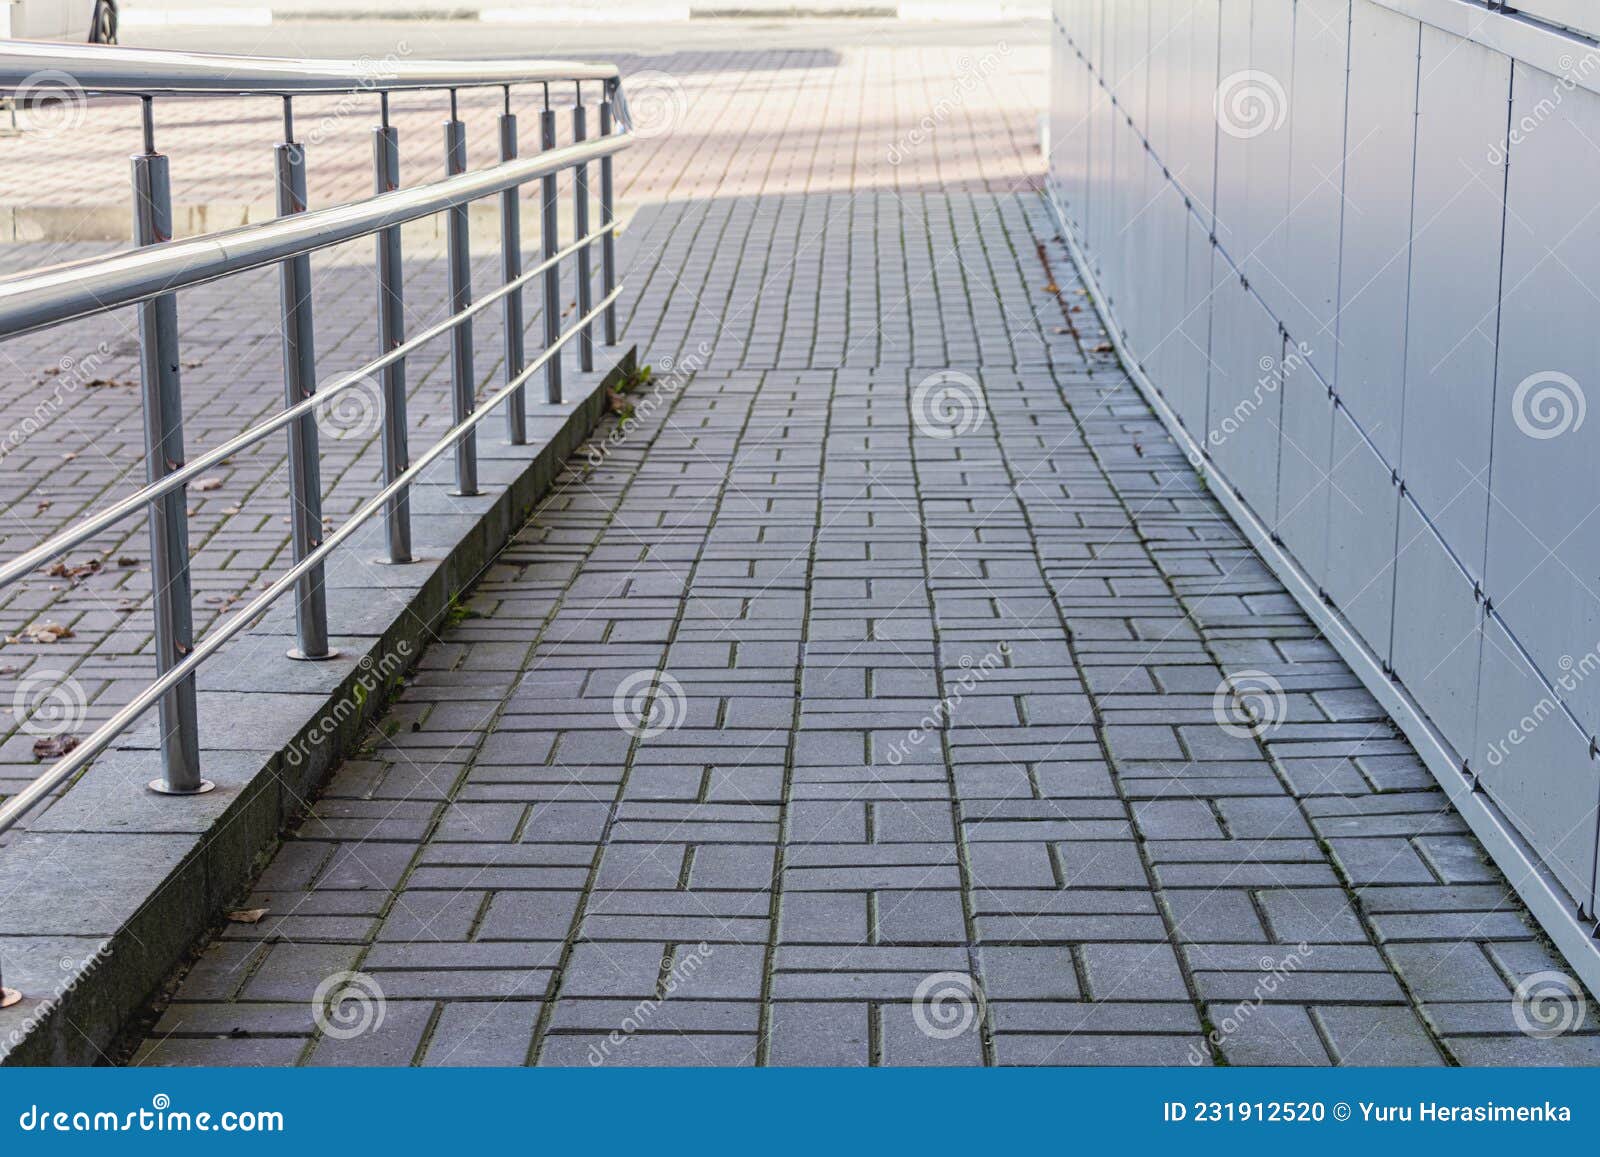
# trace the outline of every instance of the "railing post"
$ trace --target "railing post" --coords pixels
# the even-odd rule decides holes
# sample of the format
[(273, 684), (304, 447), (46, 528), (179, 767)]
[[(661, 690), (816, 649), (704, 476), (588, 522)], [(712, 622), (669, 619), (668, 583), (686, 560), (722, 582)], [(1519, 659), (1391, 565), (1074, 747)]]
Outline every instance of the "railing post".
[[(574, 194), (574, 222), (575, 240), (580, 240), (589, 234), (589, 189), (587, 164), (581, 162), (574, 166), (573, 190)], [(586, 244), (577, 250), (577, 311), (579, 317), (587, 317), (592, 305), (592, 273), (590, 248)], [(592, 322), (586, 322), (579, 333), (579, 365), (582, 372), (592, 372), (594, 365), (594, 346)], [(573, 111), (573, 139), (576, 144), (586, 139), (586, 109), (583, 103), (581, 82), (577, 82), (575, 103)]]
[[(504, 282), (509, 283), (522, 274), (520, 210), (520, 187), (504, 190), (501, 196), (502, 270)], [(508, 382), (521, 372), (525, 364), (523, 293), (520, 287), (505, 297), (503, 302), (505, 365)], [(507, 439), (513, 446), (526, 443), (526, 418), (525, 391), (519, 387), (506, 399)], [(505, 108), (499, 119), (500, 157), (503, 162), (514, 160), (518, 154), (517, 119), (511, 111), (510, 90), (509, 85), (505, 89)]]
[[(551, 174), (542, 178), (542, 248), (544, 261), (551, 262), (558, 250), (558, 211), (556, 174)], [(560, 335), (560, 272), (553, 264), (543, 274), (543, 313), (546, 350), (553, 348)], [(563, 394), (560, 354), (556, 353), (546, 363), (547, 402), (560, 404)], [(549, 107), (548, 87), (546, 87), (544, 108), (541, 113), (541, 149), (552, 150), (556, 143), (556, 122), (554, 110)]]
[[(156, 483), (185, 463), (175, 294), (167, 294), (137, 305), (147, 482)], [(187, 487), (181, 486), (149, 503), (149, 515), (154, 622), (154, 649), (158, 678), (177, 665), (193, 648), (193, 630), (187, 523)], [(150, 789), (163, 794), (186, 795), (210, 791), (213, 785), (200, 776), (195, 679), (192, 672), (168, 691), (159, 702), (159, 720), (163, 778), (149, 782)], [(172, 231), (170, 183), (167, 157), (154, 152), (152, 101), (147, 97), (143, 100), (144, 152), (131, 158), (134, 199), (134, 243), (143, 246), (170, 240)]]
[[(459, 204), (447, 210), (447, 258), (449, 270), (449, 307), (452, 315), (459, 314), (471, 305), (471, 275), (468, 236), (468, 204)], [(473, 365), (472, 321), (469, 317), (456, 323), (451, 330), (452, 424), (459, 424), (471, 414), (475, 406), (475, 383)], [(465, 124), (457, 116), (457, 92), (451, 89), (450, 119), (445, 123), (446, 173), (453, 176), (467, 171)], [(478, 495), (476, 449), (476, 431), (473, 427), (455, 443), (457, 496)]]
[[(292, 407), (315, 393), (316, 381), (310, 255), (303, 254), (282, 262), (280, 276), (286, 406)], [(293, 558), (297, 565), (322, 542), (322, 523), (318, 431), (315, 415), (308, 412), (288, 427), (288, 458)], [(338, 654), (329, 647), (323, 567), (319, 562), (296, 585), (297, 646), (287, 651), (290, 659), (327, 660)], [(284, 97), (284, 142), (275, 147), (278, 216), (305, 212), (307, 202), (304, 148), (294, 141), (291, 98)]]
[[(380, 354), (387, 354), (405, 341), (401, 228), (393, 225), (377, 234), (378, 312)], [(384, 481), (387, 487), (409, 467), (406, 414), (405, 361), (403, 357), (382, 368), (383, 420), (382, 452)], [(388, 93), (381, 94), (382, 124), (374, 132), (375, 194), (391, 192), (399, 188), (398, 131), (389, 123)], [(389, 562), (399, 564), (412, 562), (408, 490), (402, 490), (387, 505), (385, 513), (386, 542)]]
[[(616, 284), (613, 184), (613, 157), (608, 155), (600, 159), (600, 209), (603, 234), (601, 244), (603, 294), (609, 298)], [(613, 133), (613, 102), (614, 82), (607, 81), (603, 98), (599, 106), (599, 132), (604, 137)], [(603, 337), (606, 346), (614, 346), (617, 341), (615, 302), (609, 302), (603, 312)]]

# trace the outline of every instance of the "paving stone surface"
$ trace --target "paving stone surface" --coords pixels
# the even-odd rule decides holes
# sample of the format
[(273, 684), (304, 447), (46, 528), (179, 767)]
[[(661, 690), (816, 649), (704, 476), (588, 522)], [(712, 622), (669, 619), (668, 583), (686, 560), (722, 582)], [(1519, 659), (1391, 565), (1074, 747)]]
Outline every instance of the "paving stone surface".
[[(768, 32), (781, 46), (766, 47), (737, 30), (708, 37), (684, 28), (636, 36), (627, 48), (619, 31), (554, 33), (461, 24), (335, 22), (276, 26), (266, 43), (255, 29), (201, 33), (238, 39), (187, 45), (179, 31), (158, 32), (159, 47), (200, 47), (239, 52), (333, 52), (370, 60), (515, 55), (616, 60), (631, 78), (639, 141), (615, 166), (625, 251), (647, 242), (640, 274), (684, 254), (657, 252), (668, 233), (651, 220), (662, 203), (699, 205), (704, 234), (678, 233), (676, 244), (714, 252), (718, 229), (750, 229), (748, 202), (729, 226), (730, 207), (762, 193), (819, 193), (871, 188), (1013, 189), (1037, 179), (1036, 115), (1045, 91), (1042, 24), (985, 27), (980, 53), (935, 28), (906, 33), (870, 21), (857, 48), (830, 47), (831, 32)], [(135, 316), (127, 309), (0, 344), (0, 556), (13, 557), (83, 516), (135, 491), (145, 480)], [(41, 735), (86, 734), (153, 679), (147, 530), (134, 518), (68, 554), (64, 574), (41, 571), (1, 592), (0, 642), (0, 799), (32, 780), (42, 768), (32, 749)], [(0, 137), (0, 274), (18, 272), (127, 246), (129, 155), (140, 149), (136, 100), (80, 100), (67, 89), (65, 105), (9, 116), (16, 130)], [(267, 268), (179, 294), (185, 437), (190, 458), (266, 418), (283, 404), (278, 272)], [(195, 625), (199, 633), (290, 566), (285, 440), (275, 436), (232, 457), (189, 494)], [(273, 150), (283, 133), (278, 99), (171, 99), (157, 103), (157, 145), (170, 159), (178, 236), (272, 215)], [(378, 356), (372, 242), (363, 240), (313, 256), (315, 343), (323, 382)], [(297, 98), (296, 134), (307, 151), (309, 205), (314, 209), (369, 195), (376, 96)], [(328, 525), (337, 525), (381, 485), (377, 387), (357, 389), (321, 417), (321, 477)], [(402, 187), (442, 177), (446, 93), (398, 94), (391, 115), (400, 135)], [(448, 316), (441, 234), (436, 220), (406, 231), (406, 328), (412, 334)], [(437, 341), (406, 361), (413, 448), (428, 444), (450, 415), (449, 343)], [(496, 161), (499, 90), (465, 89), (459, 95), (472, 167)], [(492, 306), (473, 322), (480, 397), (503, 382), (501, 310)], [(499, 282), (498, 217), (486, 202), (473, 228), (474, 283), (480, 295)], [(629, 337), (671, 333), (689, 300), (682, 291), (671, 315), (655, 314), (659, 288), (630, 301)], [(942, 96), (957, 98), (951, 130), (911, 147), (923, 106)], [(513, 90), (525, 153), (536, 138), (540, 88)], [(777, 238), (764, 214), (750, 243), (796, 244), (794, 209), (787, 210)], [(250, 663), (243, 647), (228, 647), (207, 668), (220, 679)], [(44, 645), (21, 638), (24, 628), (52, 623), (71, 628), (73, 637)], [(528, 349), (537, 351), (543, 324), (539, 292), (526, 294)], [(521, 210), (527, 252), (538, 250), (536, 188)], [(554, 90), (559, 142), (570, 140), (570, 91)], [(572, 237), (570, 178), (561, 178), (561, 236)], [(751, 337), (756, 318), (727, 333), (728, 349)], [(857, 308), (852, 335), (870, 332), (874, 311)], [(570, 315), (576, 291), (566, 277), (562, 310)], [(482, 436), (499, 437), (494, 418)]]
[[(602, 427), (427, 654), (386, 718), (342, 769), (239, 906), (269, 909), (260, 923), (229, 923), (162, 1003), (128, 1057), (136, 1064), (1600, 1064), (1600, 1028), (1590, 1010), (1552, 1037), (1514, 994), (1525, 980), (1563, 971), (1394, 726), (1289, 599), (1164, 433), (1112, 355), (1036, 189), (1037, 160), (1016, 166), (984, 109), (1025, 134), (1032, 112), (1006, 97), (960, 100), (962, 71), (986, 51), (877, 50), (755, 54), (721, 65), (715, 131), (687, 117), (669, 133), (702, 187), (640, 204), (628, 237), (627, 336), (656, 368), (627, 423)], [(1243, 718), (1233, 686), (1266, 676), (1288, 691), (1265, 719)], [(982, 181), (944, 164), (993, 166)], [(1038, 66), (1019, 44), (1007, 69)]]

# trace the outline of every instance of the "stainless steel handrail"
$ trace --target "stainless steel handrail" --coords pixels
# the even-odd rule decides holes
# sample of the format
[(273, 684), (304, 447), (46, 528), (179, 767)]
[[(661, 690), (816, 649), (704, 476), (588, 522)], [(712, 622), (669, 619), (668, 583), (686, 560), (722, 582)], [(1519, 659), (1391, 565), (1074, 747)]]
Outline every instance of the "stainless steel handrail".
[[(0, 278), (0, 339), (131, 306), (138, 309), (148, 484), (0, 566), (1, 587), (146, 508), (150, 516), (157, 678), (69, 753), (0, 807), (0, 833), (91, 762), (151, 706), (160, 705), (163, 777), (149, 786), (167, 795), (195, 794), (211, 787), (199, 774), (195, 669), (291, 589), (297, 593), (297, 659), (331, 659), (321, 576), (326, 557), (372, 519), (383, 514), (391, 562), (410, 562), (408, 488), (425, 469), (453, 448), (459, 492), (476, 493), (475, 431), (493, 408), (505, 408), (509, 441), (524, 441), (524, 388), (539, 370), (547, 371), (547, 400), (560, 403), (560, 350), (579, 337), (586, 367), (596, 321), (605, 320), (605, 344), (615, 344), (614, 206), (611, 201), (612, 158), (632, 140), (616, 68), (563, 62), (301, 61), (93, 47), (64, 52), (59, 45), (0, 43), (0, 94), (36, 90), (44, 73), (54, 85), (142, 98), (144, 150), (133, 157), (135, 249)], [(188, 462), (183, 454), (176, 291), (275, 263), (282, 271), (285, 405), (273, 415)], [(189, 239), (173, 240), (166, 158), (154, 149), (153, 96), (176, 92), (274, 95), (284, 102), (284, 141), (276, 147), (279, 218)], [(279, 431), (288, 432), (294, 565), (238, 612), (196, 641), (192, 634), (185, 487), (200, 472)], [(305, 147), (294, 139), (292, 99), (300, 93), (371, 91), (381, 97), (382, 124), (374, 130), (375, 193), (363, 201), (314, 210), (305, 208)], [(363, 365), (316, 386), (309, 254), (365, 236), (377, 238), (379, 354)], [(336, 530), (322, 537), (315, 409), (376, 374), (382, 377), (384, 486)], [(401, 313), (400, 226), (437, 213), (449, 214), (447, 261), (452, 272), (451, 315), (407, 339)], [(387, 117), (389, 91), (448, 88), (451, 107), (445, 135), (448, 177), (399, 189), (397, 136)], [(452, 339), (452, 424), (413, 464), (406, 444), (404, 366), (408, 353), (447, 334)], [(499, 119), (502, 162), (481, 171), (465, 172), (465, 127), (456, 110), (456, 89), (486, 85), (503, 88), (506, 108)], [(502, 211), (502, 285), (473, 300), (464, 213), (470, 202), (498, 195)], [(471, 319), (497, 302), (520, 332), (507, 334), (506, 382), (479, 406), (472, 364)], [(588, 217), (587, 165), (601, 166), (600, 227), (562, 246), (556, 236), (555, 177), (571, 169), (580, 225)], [(597, 243), (602, 247), (602, 298), (591, 306), (591, 287), (580, 287), (580, 316), (561, 329), (560, 262), (577, 256), (580, 278), (590, 271), (584, 258)], [(542, 151), (519, 158), (511, 85), (543, 84)], [(536, 183), (542, 200), (543, 260), (523, 271), (516, 191)], [(523, 357), (521, 294), (536, 279), (544, 284), (545, 342), (532, 361)], [(550, 83), (575, 84), (574, 140), (558, 146), (553, 130)], [(583, 139), (584, 81), (601, 81), (600, 137)]]
[(42, 74), (52, 74), (60, 85), (68, 79), (83, 91), (131, 95), (192, 93), (272, 95), (463, 88), (519, 84), (618, 80), (619, 72), (613, 64), (554, 61), (492, 61), (472, 62), (398, 59), (320, 60), (201, 53), (23, 41), (0, 41), (0, 89), (15, 88)]
[(434, 324), (384, 354), (317, 387), (318, 392), (220, 444), (154, 483), (146, 486), (59, 533), (0, 566), (0, 588), (21, 579), (40, 566), (64, 554), (131, 515), (150, 502), (161, 497), (295, 421), (299, 417), (325, 406), (331, 399), (365, 381), (432, 340), (450, 332), (462, 321), (477, 314), (518, 290), (563, 259), (602, 240), (602, 232), (593, 232), (569, 245), (525, 273), (480, 298), (464, 311)]
[(625, 134), (550, 150), (516, 161), (347, 204), (305, 212), (188, 239), (85, 259), (0, 280), (0, 339), (18, 335), (153, 298), (370, 235), (511, 189), (586, 161), (613, 155), (631, 143)]
[(528, 380), (588, 323), (592, 323), (621, 292), (619, 286), (520, 372), (462, 423), (452, 428), (411, 466), (364, 504), (324, 542), (222, 624), (210, 632), (184, 657), (45, 773), (0, 806), (0, 831), (5, 831), (54, 789), (86, 766), (110, 744), (112, 740), (179, 683), (193, 675), (198, 666), (300, 582), (306, 574), (386, 506), (388, 502)]

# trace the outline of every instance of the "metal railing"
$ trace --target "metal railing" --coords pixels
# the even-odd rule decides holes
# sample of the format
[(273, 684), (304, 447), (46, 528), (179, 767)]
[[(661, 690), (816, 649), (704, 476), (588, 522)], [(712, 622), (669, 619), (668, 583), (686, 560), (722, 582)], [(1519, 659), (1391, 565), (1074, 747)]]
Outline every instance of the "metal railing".
[[(332, 659), (323, 584), (323, 560), (370, 520), (382, 516), (389, 562), (412, 562), (408, 490), (426, 468), (453, 449), (457, 495), (479, 493), (475, 431), (493, 408), (505, 406), (509, 442), (526, 443), (525, 385), (542, 369), (547, 402), (562, 402), (561, 349), (576, 337), (580, 369), (592, 370), (596, 322), (607, 346), (617, 342), (612, 157), (630, 143), (629, 118), (615, 66), (561, 62), (313, 61), (11, 42), (0, 44), (0, 95), (25, 93), (35, 76), (69, 76), (85, 95), (137, 97), (143, 117), (143, 150), (132, 158), (134, 249), (0, 279), (0, 340), (130, 305), (137, 307), (147, 485), (0, 566), (3, 587), (143, 509), (149, 512), (157, 678), (37, 779), (0, 805), (0, 833), (90, 763), (151, 706), (159, 706), (162, 777), (148, 785), (159, 794), (192, 795), (212, 788), (201, 775), (195, 673), (199, 665), (292, 589), (296, 604), (296, 659)], [(195, 458), (187, 459), (182, 427), (177, 291), (271, 264), (280, 269), (285, 408)], [(197, 642), (192, 617), (185, 486), (203, 472), (279, 431), (287, 435), (293, 566)], [(283, 141), (276, 146), (277, 219), (174, 241), (167, 157), (155, 150), (155, 98), (172, 93), (275, 97), (283, 102)], [(376, 237), (378, 357), (325, 383), (316, 383), (310, 253), (366, 236)], [(294, 98), (301, 94), (367, 93), (377, 97), (380, 124), (373, 130), (374, 194), (363, 201), (308, 210), (305, 147), (294, 138)], [(316, 410), (376, 375), (382, 402), (382, 488), (335, 530), (323, 535)], [(403, 314), (401, 225), (445, 213), (449, 317), (407, 338)], [(397, 130), (389, 121), (390, 92), (447, 90), (450, 116), (444, 125), (445, 179), (401, 189)], [(452, 426), (413, 460), (407, 441), (405, 365), (409, 353), (449, 334)], [(469, 173), (458, 90), (502, 88), (498, 165)], [(501, 203), (501, 285), (473, 300), (467, 214), (470, 203), (494, 196)], [(477, 405), (471, 319), (498, 301), (503, 311), (505, 382)], [(520, 156), (512, 88), (542, 85), (539, 153)], [(536, 181), (541, 199), (542, 257), (524, 270), (518, 190)], [(523, 289), (542, 282), (543, 350), (530, 360), (525, 351)], [(573, 170), (575, 238), (563, 247), (558, 236), (558, 174)], [(571, 326), (561, 328), (560, 262), (576, 258), (579, 306)], [(571, 143), (558, 146), (551, 84), (574, 85)], [(599, 229), (590, 232), (589, 165), (599, 165)], [(588, 137), (585, 96), (598, 92), (598, 136)], [(591, 248), (600, 246), (601, 294), (593, 299)]]

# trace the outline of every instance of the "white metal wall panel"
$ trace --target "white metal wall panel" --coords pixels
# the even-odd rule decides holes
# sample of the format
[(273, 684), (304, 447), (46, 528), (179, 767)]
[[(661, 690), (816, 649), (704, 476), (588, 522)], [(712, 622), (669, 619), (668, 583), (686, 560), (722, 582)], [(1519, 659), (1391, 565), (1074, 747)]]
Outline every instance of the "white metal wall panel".
[(1341, 226), (1346, 74), (1351, 0), (1298, 0), (1294, 28), (1294, 83), (1291, 90), (1289, 203), (1292, 207), (1285, 226), (1285, 252), (1275, 280), (1284, 287), (1281, 318), (1310, 363), (1329, 381), (1335, 376), (1335, 314), (1339, 281), (1339, 250)]
[(1203, 437), (1207, 425), (1206, 398), (1210, 369), (1209, 351), (1212, 305), (1213, 267), (1217, 262), (1207, 226), (1192, 217), (1187, 228), (1186, 257), (1184, 276), (1186, 309), (1179, 338), (1179, 349), (1183, 364), (1178, 411), (1187, 429), (1198, 438)]
[(1426, 218), (1419, 221), (1412, 242), (1406, 350), (1402, 475), (1421, 508), (1481, 579), (1487, 500), (1487, 464), (1494, 402), (1494, 375), (1505, 170), (1503, 163), (1511, 63), (1504, 56), (1429, 28), (1423, 28), (1414, 200)]
[(1250, 65), (1257, 115), (1244, 131), (1252, 133), (1247, 142), (1247, 207), (1249, 249), (1235, 258), (1257, 294), (1278, 317), (1288, 294), (1282, 278), (1287, 267), (1287, 238), (1284, 222), (1289, 209), (1292, 121), (1294, 3), (1283, 0), (1256, 0), (1252, 13), (1250, 40)]
[(1391, 663), (1398, 678), (1444, 733), (1454, 736), (1472, 736), (1478, 697), (1478, 662), (1483, 614), (1472, 585), (1436, 535), (1426, 526), (1413, 503), (1402, 500), (1399, 505), (1399, 546), (1395, 563), (1394, 649)]
[(1213, 319), (1213, 360), (1206, 439), (1209, 449), (1248, 504), (1264, 519), (1270, 519), (1275, 511), (1278, 474), (1278, 431), (1281, 421), (1280, 375), (1282, 339), (1276, 325), (1257, 300), (1242, 287), (1238, 278), (1230, 275), (1222, 280), (1215, 293)]
[(1286, 359), (1282, 380), (1282, 418), (1279, 457), (1279, 500), (1275, 523), (1275, 531), (1318, 587), (1326, 585), (1330, 456), (1332, 441), (1333, 403), (1324, 383), (1318, 379), (1307, 360)]
[(1352, 15), (1343, 236), (1336, 386), (1344, 404), (1390, 465), (1398, 465), (1405, 339), (1414, 124), (1419, 25), (1365, 0), (1356, 0)]
[[(1595, 190), (1600, 187), (1600, 98), (1580, 90), (1564, 91), (1558, 116), (1540, 115), (1541, 102), (1550, 99), (1555, 78), (1518, 65), (1513, 83), (1512, 124), (1533, 126), (1515, 141), (1508, 177), (1504, 290), (1494, 424), (1486, 584), (1500, 613), (1548, 678), (1598, 644), (1600, 627), (1600, 415), (1586, 412), (1600, 399), (1600, 303), (1593, 281), (1600, 264), (1600, 215), (1595, 212)], [(1600, 725), (1600, 678), (1583, 681), (1570, 692), (1571, 706), (1592, 735)]]
[(1393, 594), (1393, 569), (1398, 495), (1389, 466), (1358, 433), (1343, 406), (1334, 415), (1328, 507), (1328, 556), (1323, 587), (1377, 655), (1388, 661)]
[[(1288, 555), (1275, 564), (1319, 589), (1375, 663), (1364, 672), (1380, 695), (1401, 687), (1447, 747), (1481, 777), (1485, 792), (1574, 902), (1593, 912), (1600, 839), (1600, 761), (1591, 756), (1600, 722), (1600, 419), (1586, 415), (1600, 365), (1600, 291), (1589, 284), (1599, 263), (1600, 95), (1505, 54), (1533, 44), (1518, 18), (1485, 11), (1471, 41), (1376, 0), (1060, 0), (1056, 10), (1085, 54), (1057, 52), (1056, 63), (1081, 79), (1054, 87), (1068, 152), (1052, 161), (1051, 189), (1135, 366), (1164, 396), (1191, 437), (1208, 447), (1217, 479), (1272, 528)], [(1231, 90), (1249, 84), (1266, 126), (1221, 124)], [(1575, 0), (1533, 0), (1518, 7), (1561, 24), (1587, 18)], [(1536, 33), (1540, 61), (1549, 66), (1553, 32)], [(1573, 61), (1592, 50), (1574, 39)]]
[(1591, 822), (1600, 794), (1600, 767), (1589, 754), (1588, 738), (1556, 709), (1545, 687), (1498, 624), (1490, 620), (1483, 633), (1483, 662), (1478, 710), (1478, 742), (1472, 763), (1485, 789), (1567, 889), (1594, 911), (1595, 825)]
[[(1403, 502), (1396, 572), (1393, 666), (1399, 678), (1439, 724), (1455, 736), (1469, 733), (1476, 702), (1480, 610), (1472, 585), (1482, 578), (1488, 499), (1488, 465), (1493, 411), (1506, 118), (1510, 91), (1510, 62), (1507, 57), (1427, 27), (1422, 27), (1414, 202), (1428, 217), (1418, 222), (1412, 237), (1400, 475), (1421, 514)], [(1456, 559), (1423, 524), (1422, 515), (1432, 522)]]
[[(1219, 244), (1236, 260), (1249, 250), (1251, 233), (1248, 217), (1248, 152), (1250, 141), (1234, 132), (1222, 131), (1221, 124), (1228, 117), (1212, 113), (1218, 127), (1214, 134), (1216, 144), (1215, 201), (1215, 231)], [(1217, 76), (1213, 90), (1205, 94), (1205, 108), (1209, 112), (1219, 107), (1228, 108), (1233, 95), (1242, 93), (1249, 85), (1251, 0), (1221, 0)]]

